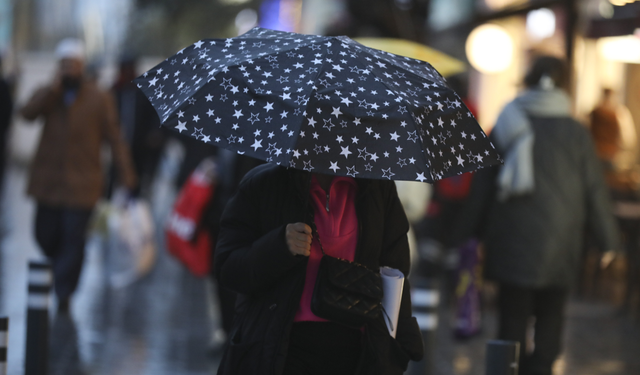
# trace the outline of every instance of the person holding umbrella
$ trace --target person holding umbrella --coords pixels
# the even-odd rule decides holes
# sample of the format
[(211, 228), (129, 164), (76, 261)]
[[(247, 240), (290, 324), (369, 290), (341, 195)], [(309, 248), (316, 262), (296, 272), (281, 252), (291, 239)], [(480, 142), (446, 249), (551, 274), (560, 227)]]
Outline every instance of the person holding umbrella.
[[(326, 254), (361, 263), (374, 270), (383, 265), (396, 268), (408, 275), (410, 264), (407, 237), (408, 223), (392, 181), (370, 180), (313, 174), (309, 185), (309, 172), (267, 164), (255, 169), (247, 175), (234, 198), (228, 204), (221, 221), (215, 266), (221, 285), (239, 292), (237, 319), (243, 322), (232, 331), (230, 347), (218, 373), (258, 374), (270, 367), (280, 374), (347, 374), (372, 373), (363, 366), (377, 362), (381, 374), (403, 373), (410, 358), (418, 361), (422, 356), (422, 341), (415, 319), (411, 317), (409, 287), (405, 288), (397, 339), (390, 338), (382, 321), (367, 326), (365, 332), (318, 317), (311, 309), (311, 301), (323, 245)], [(304, 209), (308, 194), (311, 208)], [(314, 240), (312, 228), (315, 224), (318, 230)]]
[(410, 266), (407, 232), (409, 226), (392, 180), (432, 181), (500, 163), (500, 157), (460, 99), (428, 63), (368, 48), (345, 37), (320, 37), (255, 28), (237, 38), (201, 40), (175, 54), (137, 79), (137, 85), (150, 99), (164, 125), (208, 143), (269, 162), (248, 172), (222, 214), (214, 264), (219, 285), (238, 293), (235, 322), (217, 374), (403, 374), (409, 361), (422, 359), (423, 346), (417, 321), (412, 317), (410, 287), (406, 280), (400, 298), (398, 323), (389, 329), (385, 317), (391, 314), (381, 309), (380, 267), (397, 268), (407, 278)]

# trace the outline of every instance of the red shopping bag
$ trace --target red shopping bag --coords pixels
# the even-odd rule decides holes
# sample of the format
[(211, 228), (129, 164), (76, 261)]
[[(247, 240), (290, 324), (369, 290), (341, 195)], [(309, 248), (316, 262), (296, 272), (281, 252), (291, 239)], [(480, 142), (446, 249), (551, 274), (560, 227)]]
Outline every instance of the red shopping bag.
[(213, 159), (208, 158), (203, 160), (193, 173), (189, 177), (179, 194), (165, 226), (166, 241), (169, 252), (185, 265), (192, 273), (198, 276), (205, 276), (210, 272), (212, 251), (213, 251), (213, 240), (209, 231), (200, 225), (203, 216), (213, 196), (215, 189), (216, 166)]

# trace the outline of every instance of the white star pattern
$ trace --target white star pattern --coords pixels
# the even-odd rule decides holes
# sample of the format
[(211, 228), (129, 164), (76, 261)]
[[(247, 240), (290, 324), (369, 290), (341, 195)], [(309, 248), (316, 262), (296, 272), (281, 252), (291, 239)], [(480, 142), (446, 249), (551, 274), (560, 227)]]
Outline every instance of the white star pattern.
[[(155, 108), (164, 124), (201, 141), (277, 164), (306, 170), (354, 177), (413, 180), (427, 182), (498, 163), (501, 159), (458, 96), (447, 88), (445, 81), (427, 63), (370, 49), (340, 37), (321, 37), (255, 28), (236, 38), (199, 41), (167, 59), (135, 81)], [(268, 138), (268, 147), (262, 145)]]
[(345, 158), (348, 158), (349, 155), (353, 153), (350, 151), (349, 150), (348, 146), (346, 147), (341, 147), (342, 151), (340, 154), (345, 156)]
[(183, 132), (181, 131), (187, 130), (186, 126), (186, 122), (182, 122), (178, 121), (178, 125), (175, 128), (181, 133)]

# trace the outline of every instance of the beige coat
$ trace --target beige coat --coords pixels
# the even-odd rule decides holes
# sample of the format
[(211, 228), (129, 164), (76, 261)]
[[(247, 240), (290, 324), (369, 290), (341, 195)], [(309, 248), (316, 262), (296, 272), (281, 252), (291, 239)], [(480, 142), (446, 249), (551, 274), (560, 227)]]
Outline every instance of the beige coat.
[(75, 100), (69, 107), (64, 106), (62, 90), (54, 87), (44, 87), (37, 91), (20, 112), (27, 120), (33, 120), (41, 116), (44, 120), (44, 126), (35, 158), (32, 163), (28, 191), (39, 203), (55, 206), (82, 208), (92, 208), (103, 193), (104, 175), (101, 160), (101, 146), (106, 141), (110, 146), (114, 161), (118, 169), (120, 180), (126, 187), (133, 188), (137, 184), (129, 152), (120, 132), (117, 113), (112, 96), (100, 90), (93, 83), (82, 83)]

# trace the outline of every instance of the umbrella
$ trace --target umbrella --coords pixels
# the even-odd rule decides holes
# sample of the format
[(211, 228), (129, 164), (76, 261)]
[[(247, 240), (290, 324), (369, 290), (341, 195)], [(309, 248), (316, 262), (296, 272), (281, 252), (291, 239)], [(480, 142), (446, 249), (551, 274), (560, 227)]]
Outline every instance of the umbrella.
[(353, 39), (367, 47), (381, 50), (395, 54), (429, 62), (442, 76), (447, 77), (464, 72), (466, 69), (465, 63), (439, 51), (429, 47), (412, 41), (400, 39), (388, 38), (378, 38), (363, 37)]
[(135, 81), (150, 100), (164, 125), (208, 143), (280, 165), (314, 172), (364, 178), (431, 181), (500, 163), (500, 157), (460, 98), (446, 84), (444, 78), (428, 63), (369, 48), (346, 37), (325, 37), (255, 28), (237, 38), (201, 40), (182, 50), (145, 73)]

